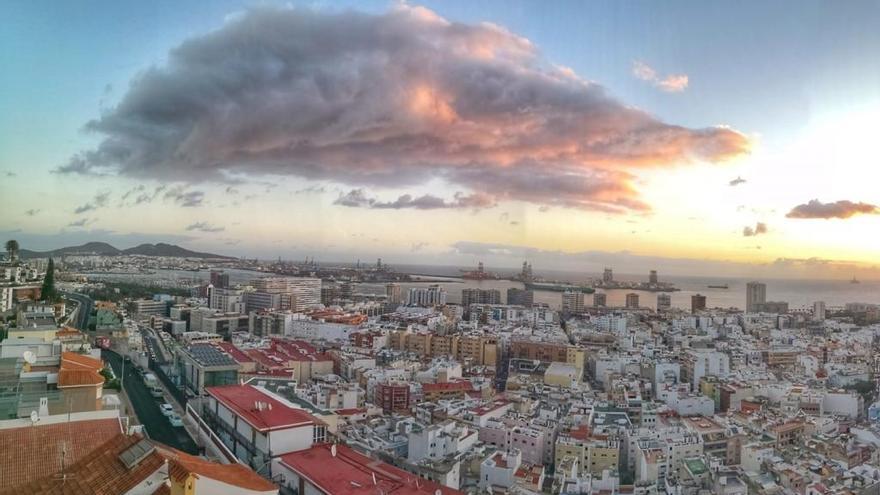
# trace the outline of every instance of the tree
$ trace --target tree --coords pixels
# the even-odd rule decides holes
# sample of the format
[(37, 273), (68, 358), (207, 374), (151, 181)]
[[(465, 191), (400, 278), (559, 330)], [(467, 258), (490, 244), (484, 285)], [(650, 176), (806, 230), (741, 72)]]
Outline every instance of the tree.
[(8, 254), (9, 260), (13, 262), (17, 256), (19, 252), (19, 243), (15, 240), (8, 240), (5, 245), (5, 248)]
[(48, 302), (54, 302), (59, 298), (55, 288), (54, 279), (54, 262), (53, 258), (50, 258), (48, 264), (46, 273), (42, 284), (41, 295), (44, 300)]

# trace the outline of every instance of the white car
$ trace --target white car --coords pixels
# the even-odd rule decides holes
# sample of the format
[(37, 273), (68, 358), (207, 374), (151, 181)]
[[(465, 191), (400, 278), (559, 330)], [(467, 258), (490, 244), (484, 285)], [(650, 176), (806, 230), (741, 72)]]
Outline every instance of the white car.
[(163, 415), (166, 416), (170, 416), (175, 413), (174, 412), (173, 408), (170, 404), (166, 403), (164, 403), (160, 405), (160, 409)]
[(183, 422), (181, 418), (176, 413), (172, 413), (172, 414), (168, 416), (170, 424), (174, 427), (183, 427)]

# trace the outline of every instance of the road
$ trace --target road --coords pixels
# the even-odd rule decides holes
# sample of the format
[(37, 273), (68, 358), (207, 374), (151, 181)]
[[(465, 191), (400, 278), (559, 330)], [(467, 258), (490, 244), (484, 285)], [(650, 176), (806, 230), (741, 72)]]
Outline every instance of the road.
[(64, 296), (69, 299), (76, 301), (78, 306), (76, 321), (72, 322), (74, 327), (82, 331), (87, 331), (89, 316), (92, 310), (94, 303), (90, 297), (80, 294), (68, 292), (64, 292)]
[[(198, 448), (184, 428), (180, 427), (176, 428), (171, 426), (168, 420), (161, 412), (159, 408), (160, 399), (154, 398), (133, 365), (128, 361), (125, 367), (124, 388), (139, 420), (145, 427), (150, 438), (167, 445), (191, 454), (198, 454)], [(114, 351), (102, 350), (102, 358), (111, 364), (114, 372), (117, 376), (121, 376), (122, 369), (122, 357)]]

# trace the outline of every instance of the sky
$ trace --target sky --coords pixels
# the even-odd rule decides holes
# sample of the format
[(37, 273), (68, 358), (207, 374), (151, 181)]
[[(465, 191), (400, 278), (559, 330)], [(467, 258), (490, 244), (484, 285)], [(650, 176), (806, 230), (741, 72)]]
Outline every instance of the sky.
[(876, 277), (880, 237), (876, 132), (880, 118), (880, 5), (876, 2), (462, 2), (85, 2), (13, 1), (0, 3), (0, 67), (0, 237), (18, 239), (24, 248), (49, 249), (98, 239), (121, 247), (160, 241), (237, 256), (327, 260), (382, 259), (403, 263), (515, 266), (528, 258), (549, 269), (598, 271), (606, 264), (625, 274), (655, 268), (664, 273), (825, 278)]

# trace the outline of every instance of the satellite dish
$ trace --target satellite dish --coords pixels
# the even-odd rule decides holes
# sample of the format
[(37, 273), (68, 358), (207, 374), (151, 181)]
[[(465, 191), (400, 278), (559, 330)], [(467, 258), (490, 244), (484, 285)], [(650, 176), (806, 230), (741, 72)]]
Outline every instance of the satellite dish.
[(439, 489), (437, 489), (434, 494), (435, 495), (442, 495), (442, 491)]
[(331, 455), (334, 457), (336, 457), (337, 453), (337, 449), (336, 444), (332, 444), (334, 445), (331, 445)]
[(36, 363), (36, 356), (34, 352), (30, 351), (25, 351), (23, 354), (23, 358), (25, 362), (32, 365)]
[(32, 423), (36, 423), (40, 420), (39, 415), (37, 411), (32, 411), (30, 414), (30, 419)]

